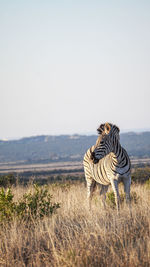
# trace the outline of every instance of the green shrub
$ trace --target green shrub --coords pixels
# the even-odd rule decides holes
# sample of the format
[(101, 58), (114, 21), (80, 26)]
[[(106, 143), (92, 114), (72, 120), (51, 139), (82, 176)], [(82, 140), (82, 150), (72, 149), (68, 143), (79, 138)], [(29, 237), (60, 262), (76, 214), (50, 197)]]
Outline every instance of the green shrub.
[[(106, 199), (106, 203), (113, 208), (116, 206), (115, 199), (115, 197), (114, 192), (109, 192), (108, 194), (107, 192)], [(121, 204), (124, 200), (125, 199), (124, 194), (120, 194), (120, 202)]]
[(146, 181), (145, 184), (146, 188), (149, 189), (150, 189), (150, 179)]
[(53, 214), (60, 207), (60, 203), (52, 203), (52, 196), (48, 193), (48, 189), (45, 187), (40, 187), (36, 185), (34, 185), (34, 189), (33, 193), (29, 192), (29, 193), (23, 195), (22, 199), (18, 200), (18, 202), (14, 202), (13, 200), (14, 196), (11, 191), (11, 189), (7, 189), (1, 188), (0, 193), (0, 223), (12, 220), (13, 218), (17, 218), (20, 220), (30, 221), (34, 219), (34, 220), (42, 218), (45, 216), (49, 216)]
[(5, 221), (3, 220), (10, 221), (8, 220), (12, 219), (15, 209), (15, 207), (16, 207), (14, 202), (13, 201), (13, 197), (14, 197), (10, 189), (4, 190), (4, 188), (1, 188), (0, 191), (0, 222)]
[[(107, 192), (106, 199), (107, 204), (113, 208), (116, 206), (114, 192), (109, 192), (108, 194)], [(136, 192), (132, 192), (130, 195), (130, 199), (132, 203), (133, 201), (136, 205), (138, 203), (139, 197)], [(121, 193), (120, 196), (120, 203), (123, 203), (125, 200), (125, 194)]]
[(106, 199), (106, 203), (112, 207), (113, 207), (117, 204), (115, 204), (115, 199), (114, 192), (109, 192), (108, 194), (107, 192)]
[(7, 174), (9, 175), (4, 175), (0, 176), (0, 187), (8, 187), (16, 183), (16, 179), (14, 175), (15, 174)]
[(37, 219), (38, 218), (43, 218), (44, 216), (48, 216), (54, 213), (60, 206), (60, 204), (58, 203), (53, 203), (51, 202), (52, 196), (48, 193), (48, 189), (45, 187), (40, 187), (36, 185), (34, 185), (34, 191), (33, 193), (29, 192), (28, 194), (24, 194), (22, 200), (20, 200), (16, 207), (16, 209), (18, 216), (24, 219), (28, 219), (33, 218)]
[(146, 168), (136, 168), (132, 174), (131, 176), (132, 178), (132, 182), (137, 183), (144, 183), (148, 180), (150, 179), (150, 168), (148, 167), (144, 167)]

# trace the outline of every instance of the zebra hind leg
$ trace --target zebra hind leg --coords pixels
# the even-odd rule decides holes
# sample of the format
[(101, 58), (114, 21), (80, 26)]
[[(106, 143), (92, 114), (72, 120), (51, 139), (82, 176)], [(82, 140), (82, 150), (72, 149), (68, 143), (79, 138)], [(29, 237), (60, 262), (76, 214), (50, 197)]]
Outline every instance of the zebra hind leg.
[(91, 210), (91, 203), (93, 195), (94, 190), (95, 192), (96, 186), (96, 181), (91, 178), (92, 179), (88, 179), (87, 182), (87, 197), (89, 210)]
[(129, 204), (130, 204), (130, 190), (131, 180), (131, 176), (123, 178), (124, 190), (126, 197), (126, 203)]

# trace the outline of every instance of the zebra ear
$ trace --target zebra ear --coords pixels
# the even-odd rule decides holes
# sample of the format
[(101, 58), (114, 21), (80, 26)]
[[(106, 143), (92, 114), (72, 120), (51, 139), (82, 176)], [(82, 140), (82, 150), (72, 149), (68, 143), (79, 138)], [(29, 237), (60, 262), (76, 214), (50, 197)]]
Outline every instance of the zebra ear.
[(111, 129), (111, 127), (109, 123), (105, 123), (104, 130), (105, 134), (109, 134), (109, 133)]

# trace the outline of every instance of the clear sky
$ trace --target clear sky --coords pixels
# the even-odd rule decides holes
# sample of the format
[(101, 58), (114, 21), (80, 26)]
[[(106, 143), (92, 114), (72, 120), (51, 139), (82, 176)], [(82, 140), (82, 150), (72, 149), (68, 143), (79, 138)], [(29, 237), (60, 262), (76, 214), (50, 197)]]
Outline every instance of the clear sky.
[(99, 124), (107, 121), (117, 124), (121, 130), (150, 128), (150, 1), (142, 0), (129, 1), (117, 0), (108, 1), (94, 0), (89, 1), (67, 0), (0, 0), (0, 138), (10, 138), (44, 134), (63, 134), (86, 133), (91, 132), (95, 133)]

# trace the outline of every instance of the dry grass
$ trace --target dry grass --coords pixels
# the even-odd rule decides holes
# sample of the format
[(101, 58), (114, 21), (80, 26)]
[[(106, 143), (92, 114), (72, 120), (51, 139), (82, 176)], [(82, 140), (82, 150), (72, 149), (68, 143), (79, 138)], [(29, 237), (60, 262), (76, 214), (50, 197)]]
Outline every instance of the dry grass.
[[(150, 190), (143, 185), (132, 185), (132, 192), (135, 192), (139, 198), (135, 204), (133, 201), (131, 212), (125, 203), (123, 204), (119, 215), (116, 214), (116, 210), (108, 206), (104, 210), (97, 195), (93, 200), (92, 211), (89, 213), (86, 203), (86, 187), (82, 184), (75, 184), (77, 185), (65, 186), (50, 185), (49, 189), (53, 196), (53, 202), (61, 202), (61, 208), (50, 218), (45, 218), (37, 222), (36, 220), (32, 225), (24, 223), (20, 224), (16, 221), (12, 222), (10, 226), (5, 227), (0, 230), (1, 239), (0, 242), (0, 266), (13, 266), (17, 267), (30, 266), (42, 267), (51, 266), (63, 266), (68, 267), (81, 266), (113, 266), (128, 267), (141, 266), (148, 267), (150, 260), (150, 208), (149, 204), (150, 198)], [(18, 186), (13, 188), (16, 199), (20, 198), (22, 194), (31, 189), (32, 185), (25, 187)]]

